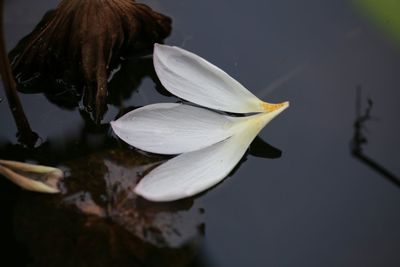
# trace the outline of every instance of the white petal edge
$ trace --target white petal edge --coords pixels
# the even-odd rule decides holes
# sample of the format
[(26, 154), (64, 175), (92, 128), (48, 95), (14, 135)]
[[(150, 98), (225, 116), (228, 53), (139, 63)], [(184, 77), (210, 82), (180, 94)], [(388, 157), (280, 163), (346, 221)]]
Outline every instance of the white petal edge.
[(245, 87), (222, 70), (204, 59), (186, 50), (173, 46), (154, 44), (153, 63), (158, 77), (165, 88), (173, 94), (183, 99), (197, 104), (209, 108), (228, 112), (237, 113), (268, 112), (276, 104), (270, 104), (262, 101), (245, 88)]
[(178, 154), (198, 150), (219, 142), (231, 136), (233, 123), (230, 119), (220, 114), (206, 109), (183, 104), (173, 103), (159, 103), (143, 107), (130, 112), (115, 121), (111, 122), (112, 129), (117, 136), (127, 143), (142, 150), (154, 153), (163, 154)]
[(269, 113), (263, 113), (247, 117), (231, 118), (240, 122), (236, 124), (235, 134), (231, 137), (221, 142), (200, 150), (179, 155), (154, 169), (140, 181), (134, 189), (135, 193), (143, 197), (148, 200), (161, 202), (166, 201), (172, 201), (192, 196), (210, 188), (220, 182), (228, 175), (241, 159), (250, 144), (257, 135), (266, 124), (288, 107), (288, 102), (286, 105), (276, 110)]

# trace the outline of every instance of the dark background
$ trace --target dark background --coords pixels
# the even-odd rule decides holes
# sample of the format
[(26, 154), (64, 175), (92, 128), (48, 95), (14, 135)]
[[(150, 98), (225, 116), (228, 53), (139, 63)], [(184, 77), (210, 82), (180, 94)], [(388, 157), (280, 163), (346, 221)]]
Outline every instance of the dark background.
[[(400, 47), (350, 1), (291, 0), (267, 1), (208, 0), (204, 1), (140, 1), (173, 18), (173, 31), (165, 43), (179, 46), (194, 52), (220, 67), (264, 100), (274, 102), (290, 100), (291, 106), (260, 133), (261, 138), (283, 152), (279, 159), (264, 159), (248, 155), (246, 160), (234, 174), (214, 189), (199, 197), (205, 211), (205, 241), (200, 252), (204, 266), (400, 266), (400, 189), (386, 178), (400, 177), (400, 128), (399, 124), (400, 106)], [(54, 163), (59, 163), (73, 151), (79, 151), (84, 122), (77, 110), (65, 110), (51, 103), (41, 94), (19, 94), (32, 127), (44, 140), (49, 141), (55, 154)], [(30, 32), (46, 11), (56, 6), (59, 1), (41, 0), (34, 1), (14, 0), (5, 2), (5, 27), (7, 47), (10, 51), (21, 38)], [(372, 119), (366, 122), (363, 132), (369, 142), (363, 146), (363, 155), (369, 157), (373, 163), (368, 164), (351, 154), (351, 141), (355, 133), (357, 86), (360, 92), (361, 113), (365, 111), (368, 97), (373, 102)], [(19, 229), (13, 229), (12, 204), (19, 196), (19, 190), (6, 181), (1, 181), (0, 193), (2, 230), (1, 235), (11, 236)], [(146, 76), (141, 80), (137, 90), (125, 100), (125, 106), (135, 106), (176, 100), (157, 93), (153, 80)], [(15, 126), (5, 98), (4, 90), (0, 89), (0, 144), (16, 144)], [(10, 246), (8, 254), (23, 257), (28, 253), (15, 244)], [(101, 141), (88, 134), (87, 150), (95, 150)], [(116, 107), (110, 106), (104, 122), (114, 119), (118, 111)], [(0, 158), (8, 158), (12, 155), (2, 150)]]

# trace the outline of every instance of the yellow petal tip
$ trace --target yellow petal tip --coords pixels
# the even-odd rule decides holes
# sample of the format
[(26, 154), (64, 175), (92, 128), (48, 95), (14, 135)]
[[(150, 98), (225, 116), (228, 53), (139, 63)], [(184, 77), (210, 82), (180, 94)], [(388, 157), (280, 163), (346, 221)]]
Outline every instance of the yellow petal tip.
[(285, 102), (275, 104), (264, 102), (260, 103), (262, 109), (267, 112), (271, 112), (275, 110), (279, 109), (283, 107), (289, 107), (289, 101), (285, 101)]

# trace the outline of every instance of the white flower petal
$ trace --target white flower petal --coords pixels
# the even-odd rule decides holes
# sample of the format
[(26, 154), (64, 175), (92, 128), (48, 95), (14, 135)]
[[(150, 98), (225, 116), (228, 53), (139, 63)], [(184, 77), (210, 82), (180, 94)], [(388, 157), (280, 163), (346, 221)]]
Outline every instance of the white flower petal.
[(239, 113), (245, 113), (270, 111), (276, 104), (270, 104), (262, 101), (255, 96), (238, 82), (220, 69), (199, 56), (178, 47), (155, 44), (153, 57), (154, 67), (159, 78), (164, 87), (173, 94), (181, 98), (205, 107), (228, 112)]
[(171, 201), (187, 197), (194, 195), (211, 187), (216, 184), (228, 175), (241, 158), (246, 150), (247, 146), (238, 144), (236, 135), (221, 142), (200, 150), (183, 154), (176, 157), (159, 166), (142, 179), (135, 189), (135, 192), (145, 198), (152, 201)]
[(263, 113), (247, 117), (236, 118), (232, 118), (235, 122), (235, 134), (231, 137), (221, 142), (197, 151), (186, 153), (178, 156), (157, 167), (144, 177), (135, 188), (135, 193), (149, 200), (156, 201), (171, 201), (192, 196), (205, 190), (215, 185), (224, 179), (231, 171), (241, 159), (250, 144), (264, 126), (276, 116), (289, 106), (287, 104), (277, 110), (267, 113)]
[(145, 151), (162, 154), (177, 154), (197, 150), (211, 145), (221, 141), (231, 136), (232, 134), (231, 128), (233, 124), (231, 120), (215, 112), (205, 109), (183, 104), (165, 103), (159, 103), (140, 108), (126, 114), (117, 120), (111, 123), (113, 129), (117, 136), (129, 144)]

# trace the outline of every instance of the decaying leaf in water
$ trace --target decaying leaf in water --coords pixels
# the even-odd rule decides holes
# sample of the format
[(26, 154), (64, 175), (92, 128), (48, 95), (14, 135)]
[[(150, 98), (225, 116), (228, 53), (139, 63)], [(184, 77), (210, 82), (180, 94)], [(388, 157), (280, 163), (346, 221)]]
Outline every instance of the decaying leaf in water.
[(0, 174), (4, 176), (22, 188), (31, 191), (39, 192), (44, 193), (59, 193), (58, 185), (59, 181), (63, 178), (63, 173), (60, 169), (46, 166), (25, 163), (13, 161), (4, 160), (0, 160)]
[[(171, 19), (154, 11), (146, 5), (138, 3), (132, 0), (63, 0), (59, 5), (56, 10), (48, 12), (33, 32), (23, 39), (11, 53), (14, 73), (20, 86), (26, 81), (38, 76), (54, 77), (54, 81), (71, 81), (80, 88), (73, 93), (79, 97), (83, 94), (84, 106), (94, 116), (96, 121), (100, 121), (106, 109), (107, 81), (110, 72), (117, 63), (121, 56), (127, 53), (141, 53), (152, 48), (153, 43), (162, 41), (171, 32)], [(79, 81), (84, 81), (81, 85)], [(49, 88), (45, 90), (55, 90)]]

